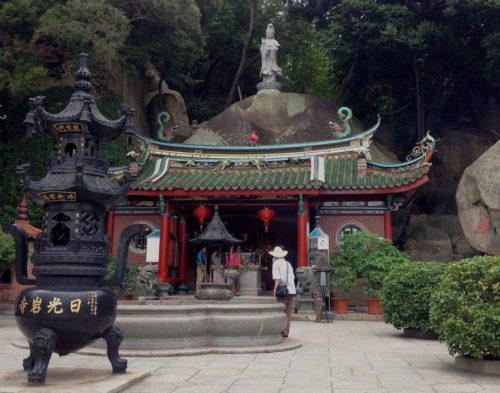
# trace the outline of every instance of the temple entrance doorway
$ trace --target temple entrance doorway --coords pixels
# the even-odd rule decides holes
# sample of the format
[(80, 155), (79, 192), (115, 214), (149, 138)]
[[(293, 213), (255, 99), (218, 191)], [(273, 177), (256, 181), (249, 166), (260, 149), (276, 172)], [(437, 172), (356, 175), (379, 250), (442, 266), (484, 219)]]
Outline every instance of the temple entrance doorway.
[[(262, 293), (267, 293), (272, 290), (273, 285), (272, 278), (272, 258), (267, 252), (278, 245), (288, 251), (287, 258), (296, 269), (297, 239), (297, 226), (296, 222), (297, 212), (296, 202), (292, 204), (266, 204), (261, 202), (232, 204), (220, 202), (220, 203), (203, 204), (213, 210), (215, 204), (219, 205), (219, 214), (228, 231), (236, 238), (243, 242), (230, 250), (230, 245), (223, 249), (221, 259), (223, 264), (227, 264), (230, 257), (230, 252), (237, 252), (242, 265), (248, 263), (260, 265), (261, 277), (261, 287)], [(188, 252), (187, 269), (188, 285), (190, 289), (194, 287), (196, 280), (196, 254), (202, 247), (188, 242)], [(201, 233), (199, 221), (191, 215), (188, 220), (188, 239), (197, 237)], [(259, 219), (258, 212), (266, 206), (275, 211), (275, 217), (269, 222), (267, 232), (264, 222)], [(210, 257), (217, 248), (208, 248), (208, 265), (210, 265)], [(198, 205), (191, 205), (190, 212)], [(203, 229), (207, 226), (205, 222)]]

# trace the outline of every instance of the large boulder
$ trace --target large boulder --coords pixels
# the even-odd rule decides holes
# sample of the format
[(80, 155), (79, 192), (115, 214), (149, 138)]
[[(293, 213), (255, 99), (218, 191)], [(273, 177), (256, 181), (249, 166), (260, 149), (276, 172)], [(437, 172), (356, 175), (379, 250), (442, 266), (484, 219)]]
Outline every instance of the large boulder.
[(190, 136), (192, 132), (189, 122), (186, 106), (182, 95), (178, 92), (169, 88), (168, 84), (163, 80), (160, 85), (160, 75), (156, 68), (150, 63), (146, 68), (144, 75), (138, 72), (126, 71), (122, 66), (116, 65), (112, 74), (120, 77), (113, 77), (110, 75), (106, 81), (106, 85), (110, 87), (113, 91), (123, 98), (123, 102), (135, 109), (135, 122), (138, 129), (142, 134), (156, 139), (159, 126), (157, 121), (157, 117), (160, 112), (166, 112), (171, 116), (166, 126), (170, 127), (177, 126), (177, 134), (186, 137)]
[[(222, 112), (208, 121), (200, 124), (197, 132), (185, 143), (202, 144), (215, 144), (221, 140), (226, 145), (245, 145), (251, 132), (253, 131), (259, 136), (259, 143), (263, 145), (274, 144), (281, 144), (330, 139), (332, 135), (328, 123), (337, 120), (337, 107), (326, 101), (313, 96), (294, 93), (282, 93), (276, 90), (261, 90), (256, 94), (232, 105)], [(351, 124), (354, 133), (362, 131), (362, 127), (359, 121), (354, 120)]]
[[(250, 132), (254, 132), (258, 135), (260, 145), (300, 143), (332, 139), (332, 133), (329, 126), (330, 121), (338, 121), (337, 106), (332, 103), (314, 96), (295, 93), (283, 93), (276, 90), (261, 90), (255, 95), (233, 104), (222, 112), (208, 121), (202, 123), (198, 126), (196, 132), (185, 142), (190, 144), (207, 145), (247, 145)], [(389, 150), (377, 142), (373, 142), (370, 149), (372, 160), (390, 163), (398, 161), (397, 157)], [(360, 121), (353, 117), (350, 123), (352, 130), (352, 135), (362, 132), (364, 128)]]
[(489, 255), (500, 255), (500, 141), (499, 141), (487, 151), (465, 170), (457, 189), (456, 198), (460, 222), (468, 242), (476, 249)]

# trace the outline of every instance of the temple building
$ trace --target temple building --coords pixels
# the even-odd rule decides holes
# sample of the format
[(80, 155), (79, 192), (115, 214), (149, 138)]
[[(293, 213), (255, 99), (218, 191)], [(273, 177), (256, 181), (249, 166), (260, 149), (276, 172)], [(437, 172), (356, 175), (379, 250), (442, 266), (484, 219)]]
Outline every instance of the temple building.
[(386, 163), (373, 160), (371, 155), (372, 139), (381, 119), (373, 127), (357, 134), (311, 142), (252, 146), (232, 145), (228, 146), (181, 144), (153, 140), (141, 135), (136, 135), (134, 147), (130, 155), (134, 157), (140, 169), (138, 178), (129, 189), (127, 205), (115, 209), (108, 217), (108, 234), (113, 240), (113, 253), (122, 229), (135, 222), (148, 225), (145, 233), (135, 238), (130, 249), (130, 260), (143, 265), (146, 261), (146, 237), (151, 232), (160, 229), (159, 275), (162, 280), (194, 287), (196, 246), (188, 241), (198, 235), (216, 207), (227, 227), (236, 238), (243, 239), (239, 252), (252, 260), (262, 270), (261, 289), (271, 289), (270, 259), (266, 251), (278, 243), (289, 251), (289, 259), (295, 267), (304, 267), (314, 263), (308, 255), (307, 237), (314, 224), (314, 216), (320, 215), (322, 229), (330, 236), (329, 249), (333, 253), (343, 235), (366, 230), (380, 234), (388, 239), (392, 239), (392, 214), (401, 204), (410, 199), (417, 188), (427, 182), (434, 142), (429, 135), (420, 142), (405, 162)]
[[(189, 241), (198, 237), (216, 208), (230, 234), (243, 242), (223, 252), (222, 263), (228, 265), (241, 264), (243, 271), (253, 271), (242, 278), (242, 294), (258, 294), (272, 288), (271, 259), (267, 251), (278, 244), (288, 250), (287, 258), (294, 267), (306, 267), (315, 264), (314, 255), (308, 251), (308, 235), (312, 229), (316, 215), (320, 217), (322, 230), (327, 234), (329, 252), (334, 251), (344, 235), (362, 231), (371, 231), (392, 240), (392, 216), (394, 211), (411, 198), (415, 191), (429, 180), (428, 174), (435, 141), (429, 134), (417, 144), (403, 162), (372, 139), (381, 122), (380, 116), (371, 128), (365, 130), (349, 108), (336, 106), (322, 99), (308, 95), (280, 91), (283, 85), (277, 80), (284, 76), (277, 62), (278, 43), (275, 39), (273, 24), (268, 24), (261, 46), (262, 64), (257, 94), (237, 102), (210, 120), (196, 127), (192, 136), (183, 143), (172, 143), (174, 124), (167, 124), (171, 117), (164, 111), (157, 116), (163, 128), (158, 130), (156, 140), (137, 133), (131, 140), (129, 156), (139, 175), (129, 190), (127, 204), (109, 213), (107, 231), (116, 253), (118, 239), (122, 230), (133, 223), (144, 223), (147, 229), (132, 240), (128, 260), (138, 264), (158, 263), (158, 279), (194, 289), (198, 246)], [(160, 245), (154, 252), (150, 249), (146, 258), (148, 236)], [(207, 271), (208, 280), (214, 275)]]

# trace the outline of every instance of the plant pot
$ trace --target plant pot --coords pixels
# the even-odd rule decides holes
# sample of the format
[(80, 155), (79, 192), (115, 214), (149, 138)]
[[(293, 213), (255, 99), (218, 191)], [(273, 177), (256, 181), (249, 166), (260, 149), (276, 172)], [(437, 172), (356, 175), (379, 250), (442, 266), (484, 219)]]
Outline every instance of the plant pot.
[(333, 309), (335, 313), (340, 314), (347, 314), (348, 312), (349, 299), (347, 298), (331, 298), (331, 304)]
[(132, 294), (123, 294), (125, 295), (120, 295), (118, 298), (118, 300), (132, 300), (133, 296)]
[(455, 359), (455, 364), (457, 368), (471, 372), (485, 374), (495, 375), (500, 376), (500, 359), (493, 360), (483, 359), (475, 359), (470, 357), (462, 356), (456, 356)]
[(381, 300), (379, 299), (368, 298), (367, 300), (368, 308), (368, 314), (375, 315), (381, 315), (382, 313)]
[(435, 332), (431, 331), (424, 331), (418, 328), (404, 328), (403, 331), (403, 336), (411, 338), (421, 339), (432, 340), (437, 340), (438, 336)]

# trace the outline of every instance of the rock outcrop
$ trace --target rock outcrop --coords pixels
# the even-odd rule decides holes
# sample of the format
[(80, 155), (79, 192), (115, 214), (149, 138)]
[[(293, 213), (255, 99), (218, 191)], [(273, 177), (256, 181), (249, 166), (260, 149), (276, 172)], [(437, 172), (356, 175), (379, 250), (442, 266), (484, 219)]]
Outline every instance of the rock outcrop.
[[(332, 139), (332, 132), (329, 126), (329, 121), (338, 121), (337, 106), (329, 102), (313, 96), (295, 93), (284, 93), (274, 90), (262, 90), (255, 95), (233, 104), (225, 110), (208, 121), (201, 123), (193, 136), (188, 139), (185, 143), (205, 145), (247, 145), (250, 133), (255, 132), (258, 137), (258, 143), (262, 145), (300, 143)], [(394, 162), (398, 161), (396, 156), (377, 142), (373, 142), (370, 150), (372, 159), (383, 162)], [(365, 129), (359, 120), (353, 118), (350, 124), (353, 135), (361, 132)]]
[(460, 226), (458, 216), (454, 215), (411, 215), (405, 231), (407, 239), (404, 245), (404, 251), (415, 260), (448, 262), (465, 258), (475, 255), (477, 252), (468, 243)]
[(489, 255), (500, 255), (500, 140), (481, 156), (471, 165), (466, 169), (460, 181), (456, 195), (456, 199), (460, 221), (467, 240), (476, 249)]
[[(256, 94), (232, 105), (209, 121), (200, 124), (198, 131), (186, 142), (196, 144), (213, 144), (217, 141), (223, 140), (226, 145), (246, 145), (249, 134), (253, 131), (257, 134), (261, 145), (295, 143), (331, 139), (332, 135), (327, 122), (337, 120), (337, 107), (326, 101), (313, 96), (294, 93), (284, 93), (274, 90), (262, 90)], [(354, 133), (362, 131), (362, 127), (359, 121), (355, 120), (351, 125)]]

